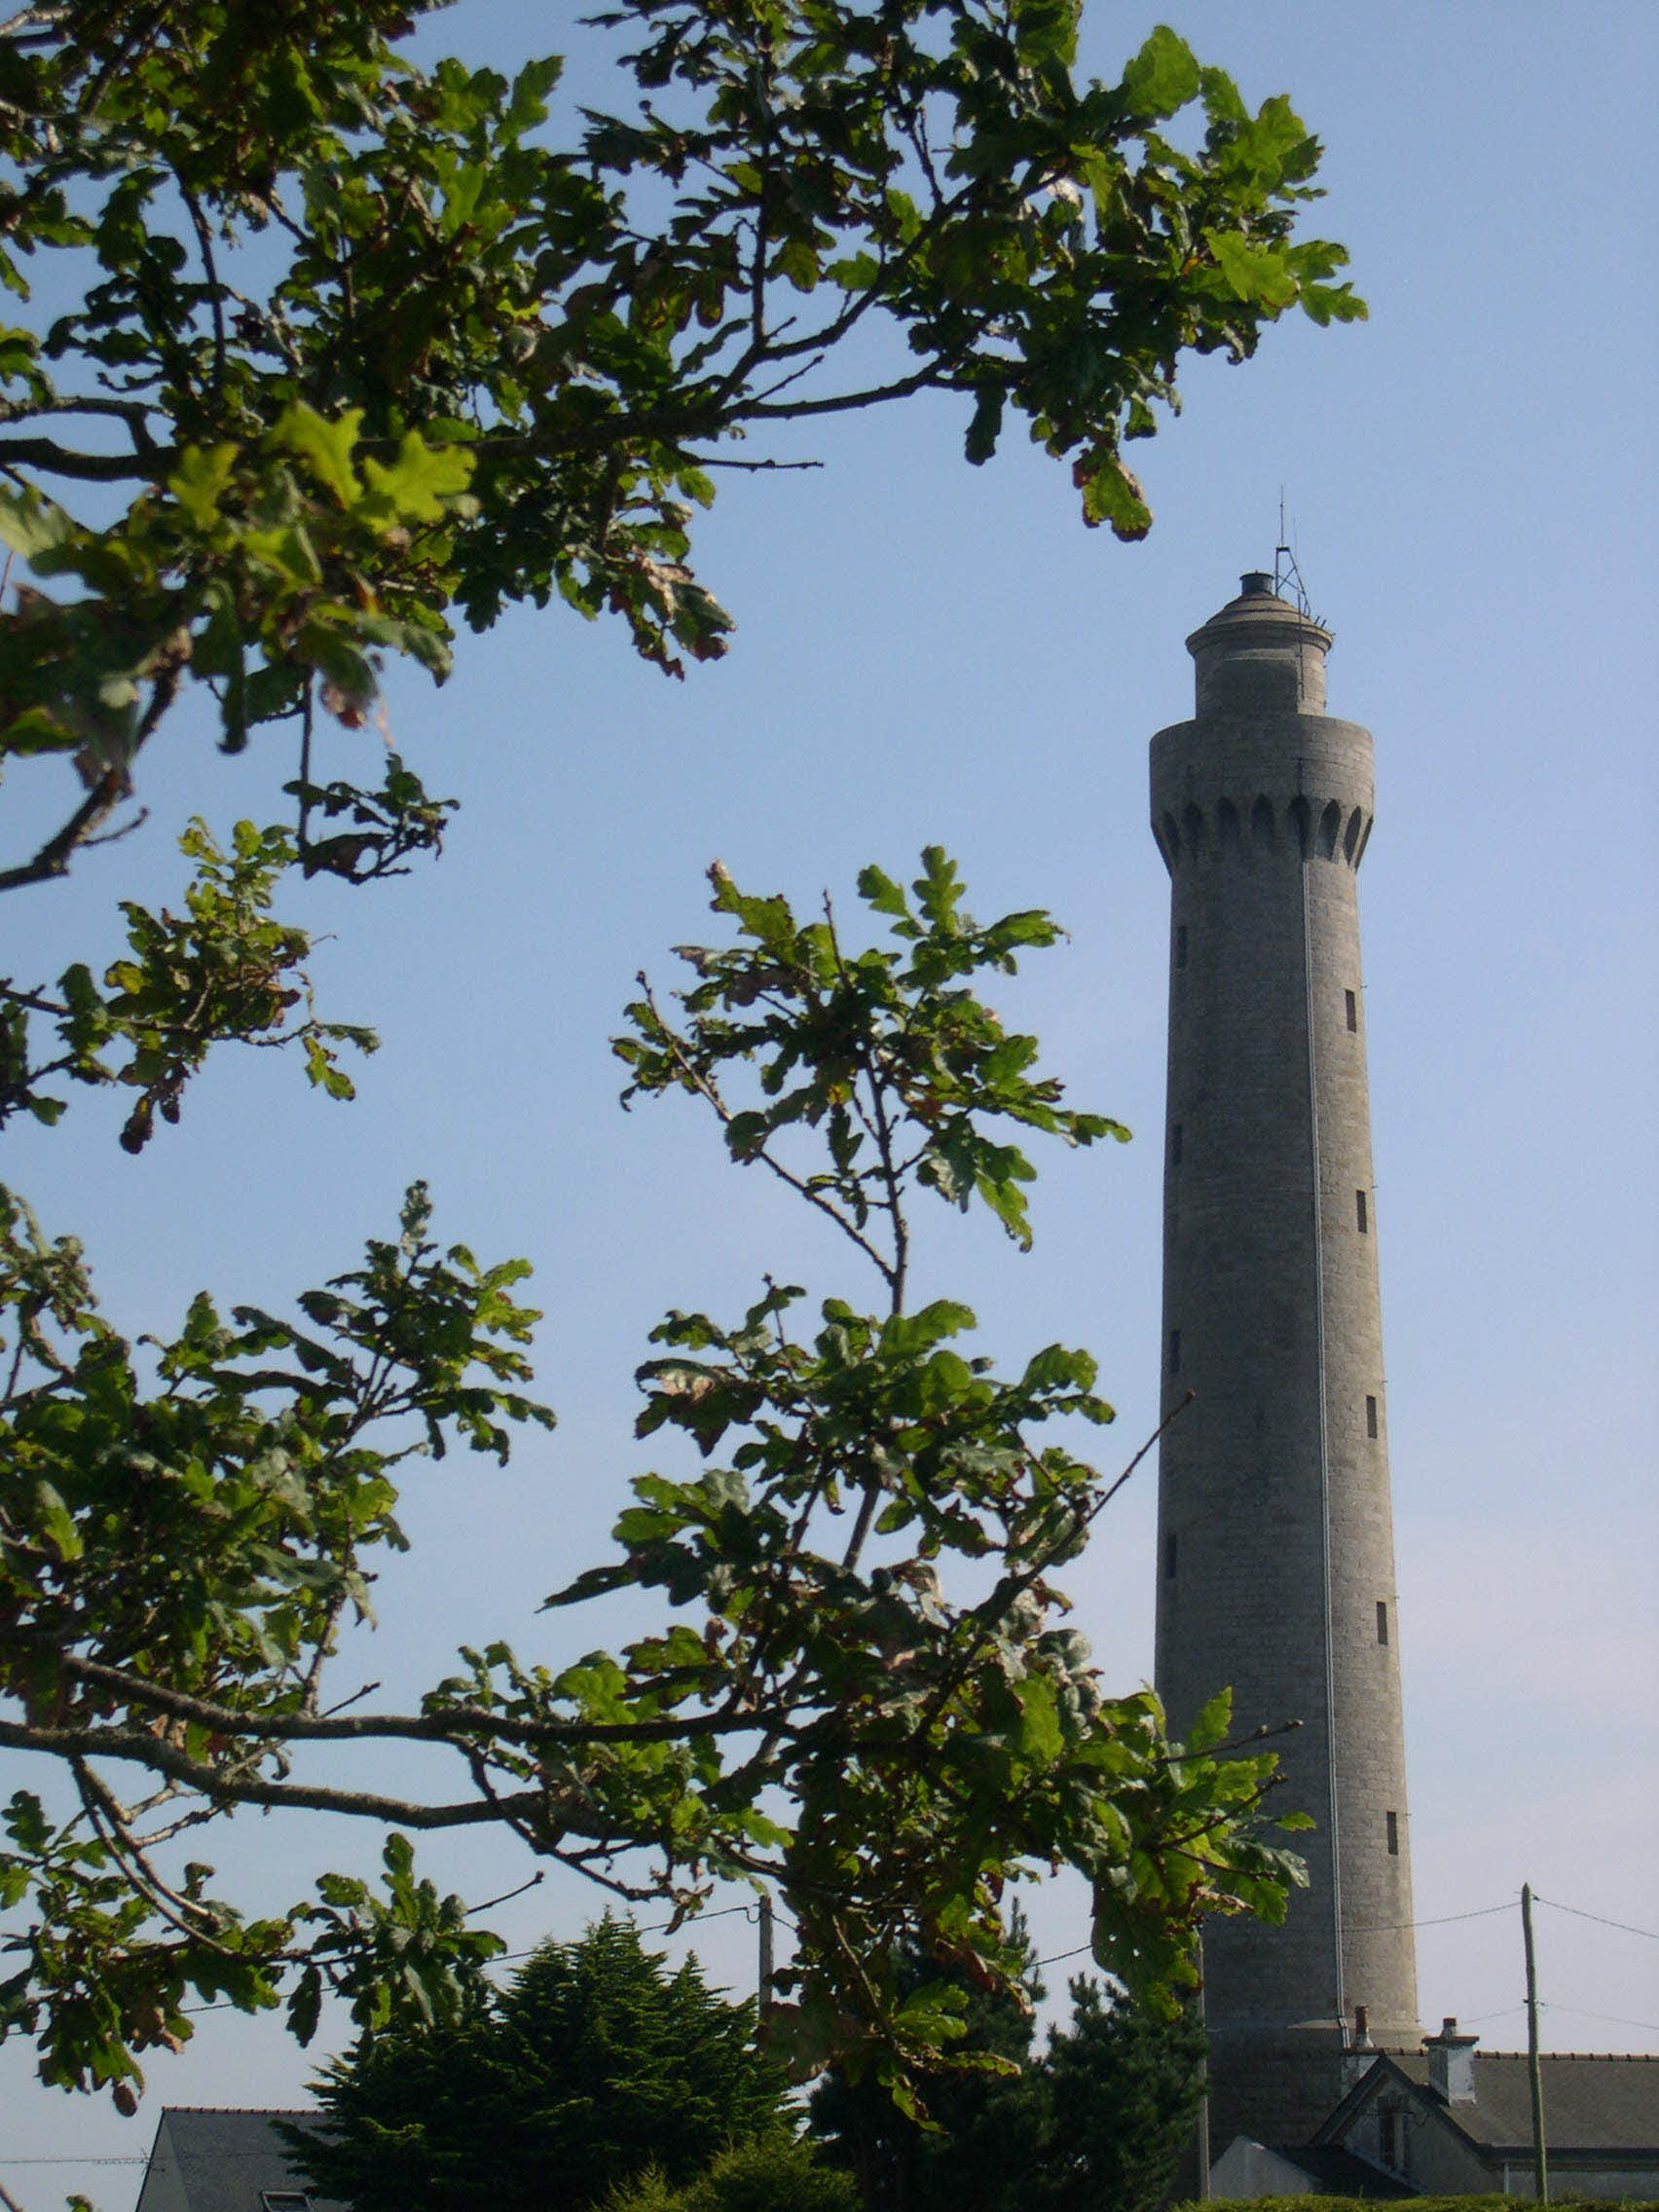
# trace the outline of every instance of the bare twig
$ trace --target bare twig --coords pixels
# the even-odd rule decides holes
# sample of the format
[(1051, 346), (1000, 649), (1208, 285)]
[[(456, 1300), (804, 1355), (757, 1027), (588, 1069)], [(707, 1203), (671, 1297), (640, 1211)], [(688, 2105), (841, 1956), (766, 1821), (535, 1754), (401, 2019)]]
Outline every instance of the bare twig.
[[(891, 1270), (886, 1260), (841, 1210), (782, 1162), (764, 1147), (755, 1156), (787, 1185), (833, 1222), (876, 1266), (885, 1280), (891, 1282)], [(676, 1034), (661, 1015), (644, 970), (636, 977), (663, 1041), (688, 1086), (707, 1100), (724, 1127), (734, 1119), (719, 1090), (689, 1059)]]
[(71, 857), (128, 795), (129, 788), (125, 763), (114, 764), (103, 773), (65, 824), (39, 850), (32, 860), (0, 872), (0, 892), (60, 877), (67, 872)]
[(467, 1917), (472, 1917), (519, 1897), (540, 1884), (544, 1878), (545, 1869), (537, 1868), (531, 1877), (508, 1891), (465, 1908)]
[(135, 814), (126, 822), (111, 830), (83, 837), (78, 848), (84, 851), (122, 841), (143, 827), (150, 819), (150, 808), (142, 805)]
[(222, 294), (208, 223), (198, 199), (178, 178), (175, 170), (174, 178), (196, 233), (208, 287), (214, 345), (213, 387), (215, 398), (222, 398), (226, 358), (226, 338)]
[(701, 469), (719, 469), (755, 473), (796, 472), (821, 469), (827, 464), (819, 460), (781, 461), (776, 459), (754, 460), (704, 455), (688, 454), (684, 459)]
[(797, 419), (856, 410), (908, 395), (925, 387), (951, 388), (951, 372), (930, 366), (887, 385), (821, 398), (779, 403), (757, 400), (743, 409), (747, 417), (770, 420)]
[(872, 1522), (877, 1502), (881, 1493), (881, 1485), (873, 1474), (866, 1478), (863, 1488), (860, 1504), (852, 1531), (844, 1551), (841, 1564), (846, 1572), (855, 1570)]
[(911, 1742), (920, 1743), (967, 1676), (968, 1671), (1013, 1604), (1034, 1585), (1061, 1554), (1074, 1543), (1123, 1489), (1179, 1414), (1195, 1399), (1190, 1389), (1146, 1440), (1116, 1478), (1087, 1508), (1074, 1507), (1066, 1532), (1054, 1537), (1029, 1567), (1016, 1576), (1001, 1578), (989, 1596), (967, 1617), (977, 1621), (976, 1632), (954, 1671), (937, 1687), (911, 1732)]
[(330, 1717), (347, 1710), (366, 1696), (373, 1694), (382, 1686), (378, 1680), (365, 1683), (356, 1690), (324, 1711), (322, 1717)]
[(178, 1893), (161, 1877), (132, 1832), (125, 1811), (106, 1785), (83, 1759), (71, 1761), (79, 1792), (95, 1831), (124, 1866), (128, 1876), (161, 1917), (191, 1941), (206, 1941), (224, 1956), (232, 1955), (225, 1947), (212, 1941), (215, 1931), (222, 1925), (220, 1914)]
[(93, 834), (130, 793), (129, 765), (176, 696), (183, 676), (184, 658), (182, 654), (162, 668), (153, 680), (151, 698), (124, 757), (108, 765), (64, 826), (42, 846), (31, 861), (0, 872), (0, 892), (64, 876), (75, 852), (100, 840)]

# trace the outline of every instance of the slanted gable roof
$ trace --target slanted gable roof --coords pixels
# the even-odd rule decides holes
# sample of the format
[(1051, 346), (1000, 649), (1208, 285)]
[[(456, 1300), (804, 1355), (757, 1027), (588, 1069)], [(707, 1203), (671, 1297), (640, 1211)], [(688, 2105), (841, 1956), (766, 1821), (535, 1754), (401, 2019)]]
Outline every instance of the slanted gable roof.
[[(1659, 2157), (1659, 2056), (1648, 2054), (1546, 2053), (1539, 2056), (1546, 2139), (1551, 2151), (1639, 2151)], [(1530, 2152), (1531, 2136), (1529, 2062), (1526, 2052), (1474, 2052), (1474, 2106), (1453, 2104), (1444, 2109), (1474, 2139), (1495, 2150)], [(1428, 2087), (1427, 2056), (1415, 2054), (1399, 2062), (1413, 2080)]]
[[(1659, 2159), (1659, 2055), (1550, 2053), (1539, 2058), (1546, 2137), (1551, 2156), (1621, 2154)], [(1525, 2052), (1474, 2052), (1473, 2101), (1447, 2103), (1429, 2085), (1429, 2061), (1425, 2052), (1382, 2052), (1317, 2133), (1316, 2143), (1340, 2145), (1356, 2114), (1391, 2082), (1411, 2089), (1418, 2100), (1457, 2130), (1486, 2157), (1530, 2157), (1531, 2136), (1529, 2062)]]
[[(315, 2112), (202, 2108), (166, 2108), (163, 2113), (136, 2212), (160, 2212), (183, 2205), (190, 2212), (263, 2212), (262, 2193), (305, 2193), (307, 2186), (275, 2123), (280, 2120), (304, 2126), (315, 2121)], [(346, 2212), (338, 2203), (312, 2195), (313, 2212)]]
[(1377, 2167), (1365, 2159), (1338, 2146), (1317, 2144), (1287, 2154), (1324, 2194), (1365, 2200), (1399, 2200), (1416, 2196), (1419, 2193), (1411, 2184)]

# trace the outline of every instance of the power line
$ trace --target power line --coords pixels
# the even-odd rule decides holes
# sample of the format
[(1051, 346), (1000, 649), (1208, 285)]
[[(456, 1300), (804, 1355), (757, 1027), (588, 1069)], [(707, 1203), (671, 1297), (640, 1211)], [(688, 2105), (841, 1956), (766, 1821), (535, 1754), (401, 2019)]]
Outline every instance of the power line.
[[(1038, 1958), (1030, 1962), (1033, 1968), (1064, 1962), (1077, 1957), (1092, 1954), (1092, 1943), (1084, 1943), (1066, 1951)], [(774, 1906), (776, 1917), (793, 1933), (798, 1933), (798, 1927), (780, 1907)]]
[[(1057, 1954), (1051, 1954), (1030, 1961), (1033, 1968), (1065, 1962), (1074, 1958), (1092, 1954), (1092, 1943), (1085, 1943)], [(798, 1933), (798, 1928), (780, 1908), (775, 1906), (775, 1911), (779, 1920), (793, 1933)]]
[(1599, 1914), (1545, 1899), (1533, 1892), (1534, 1901), (1581, 1918), (1651, 1940), (1659, 1940), (1659, 1932), (1641, 1928)]
[(1092, 1944), (1087, 1943), (1068, 1951), (1040, 1958), (1031, 1963), (1037, 1967), (1063, 1962), (1086, 1954), (1092, 1955)]
[[(753, 1923), (757, 1907), (754, 1902), (744, 1901), (733, 1905), (692, 1915), (678, 1923), (681, 1929), (722, 1917), (741, 1914)], [(531, 1957), (539, 1946), (532, 1946), (527, 1949), (498, 1954), (489, 1964), (503, 1965)], [(676, 1927), (673, 1919), (635, 1928), (635, 1933), (641, 1935), (668, 1932)]]
[[(1371, 1934), (1442, 1926), (1511, 1911), (1517, 1908), (1518, 1899), (1458, 1913), (1402, 1923), (1382, 1924), (1349, 1931), (1356, 1934)], [(1533, 1892), (1533, 1901), (1649, 1940), (1659, 1940), (1659, 1932), (1642, 1928), (1575, 1906), (1545, 1899)]]
[(12, 2166), (73, 2165), (82, 2166), (149, 2165), (149, 2154), (77, 2155), (0, 2156), (0, 2164)]
[(1572, 2016), (1582, 2017), (1609, 2024), (1621, 2025), (1659, 2033), (1659, 2023), (1639, 2020), (1621, 2016), (1607, 2015), (1578, 2008), (1564, 2006), (1540, 2000), (1540, 2009), (1546, 2011), (1567, 2013)]
[[(0, 2154), (0, 2166), (72, 2165), (77, 2166), (150, 2165), (152, 2153), (123, 2154), (68, 2154), (17, 2156)], [(168, 2156), (175, 2164), (182, 2167), (237, 2161), (269, 2163), (271, 2156), (269, 2148), (240, 2148), (217, 2151), (180, 2151), (169, 2145)], [(267, 2108), (228, 2108), (244, 2110), (258, 2117), (267, 2117)], [(288, 2119), (291, 2113), (284, 2108), (276, 2117)], [(321, 2119), (321, 2113), (301, 2117)]]
[[(1456, 1913), (1398, 1923), (1373, 1925), (1349, 1931), (1354, 1934), (1389, 1933), (1457, 1924), (1516, 1910), (1517, 1899)], [(1534, 1902), (1647, 1940), (1659, 1940), (1659, 1933), (1534, 1894)], [(745, 1902), (693, 1916), (698, 1921), (708, 1921), (740, 1913), (753, 1922), (756, 1908), (753, 1903)], [(1062, 1963), (1092, 1952), (1092, 1944), (1087, 1943), (1032, 1961), (1034, 1967)], [(180, 2009), (194, 2017), (225, 2009), (240, 2009), (233, 2002), (225, 2001), (209, 2005)], [(514, 1964), (535, 1954), (533, 1948), (499, 1954), (492, 1965)], [(1586, 2012), (1580, 2016), (1604, 2019), (1611, 2023), (1645, 2028), (1653, 2024)], [(636, 1932), (643, 1935), (669, 1931), (674, 1925), (673, 1921), (649, 1924)], [(799, 1933), (794, 1923), (779, 1909), (778, 1917), (792, 1933)], [(1490, 2013), (1482, 2018), (1501, 2016)], [(680, 1924), (688, 1928), (690, 1920)]]
[(1372, 1934), (1442, 1926), (1510, 1912), (1516, 1910), (1516, 1900), (1510, 1899), (1500, 1903), (1454, 1914), (1401, 1923), (1373, 1925), (1350, 1930), (1350, 1934)]
[[(707, 1921), (739, 1913), (752, 1920), (756, 1907), (745, 1902), (693, 1916), (696, 1920)], [(181, 2011), (193, 2017), (225, 2009), (243, 2009), (233, 2001), (222, 2001), (207, 2005), (180, 2008)], [(497, 1954), (487, 1965), (499, 1966), (517, 1962), (532, 1957), (538, 1945), (530, 1948)], [(665, 1932), (674, 1926), (672, 1920), (637, 1928), (635, 1932), (640, 1935)], [(691, 1925), (688, 1921), (681, 1923), (682, 1927)]]

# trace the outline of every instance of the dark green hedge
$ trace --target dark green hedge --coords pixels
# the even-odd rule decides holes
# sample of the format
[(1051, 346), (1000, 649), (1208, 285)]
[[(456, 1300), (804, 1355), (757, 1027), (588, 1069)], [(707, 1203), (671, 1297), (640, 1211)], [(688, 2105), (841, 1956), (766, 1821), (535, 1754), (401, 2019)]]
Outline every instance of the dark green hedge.
[[(1203, 2205), (1192, 2201), (1173, 2208), (1173, 2212), (1375, 2212), (1376, 2199), (1312, 2194), (1237, 2200), (1207, 2200)], [(1498, 2194), (1472, 2195), (1417, 2196), (1396, 2200), (1412, 2212), (1515, 2212), (1516, 2205), (1528, 2200)], [(1551, 2191), (1551, 2212), (1616, 2212), (1621, 2204), (1627, 2212), (1651, 2212), (1659, 2200), (1635, 2198), (1595, 2200), (1560, 2195)]]

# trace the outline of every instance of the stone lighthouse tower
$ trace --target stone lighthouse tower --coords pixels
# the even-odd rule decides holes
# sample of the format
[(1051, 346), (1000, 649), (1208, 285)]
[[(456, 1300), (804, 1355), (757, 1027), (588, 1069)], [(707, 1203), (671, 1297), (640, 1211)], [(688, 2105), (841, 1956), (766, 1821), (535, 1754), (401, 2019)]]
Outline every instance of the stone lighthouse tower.
[(1197, 670), (1196, 714), (1151, 741), (1152, 826), (1172, 880), (1164, 1201), (1163, 1405), (1196, 1394), (1163, 1437), (1160, 1474), (1157, 1682), (1177, 1734), (1218, 1687), (1233, 1685), (1235, 1733), (1299, 1719), (1283, 1746), (1281, 1808), (1308, 1811), (1317, 1826), (1298, 1839), (1309, 1873), (1281, 1929), (1241, 1921), (1212, 1923), (1205, 1936), (1205, 2009), (1211, 2040), (1211, 2139), (1219, 2151), (1240, 2131), (1270, 2143), (1305, 2143), (1342, 2092), (1340, 2055), (1363, 2006), (1373, 2043), (1418, 2046), (1418, 2020), (1394, 1568), (1356, 879), (1373, 821), (1372, 741), (1366, 729), (1325, 714), (1328, 632), (1253, 572), (1237, 596), (1187, 640)]

